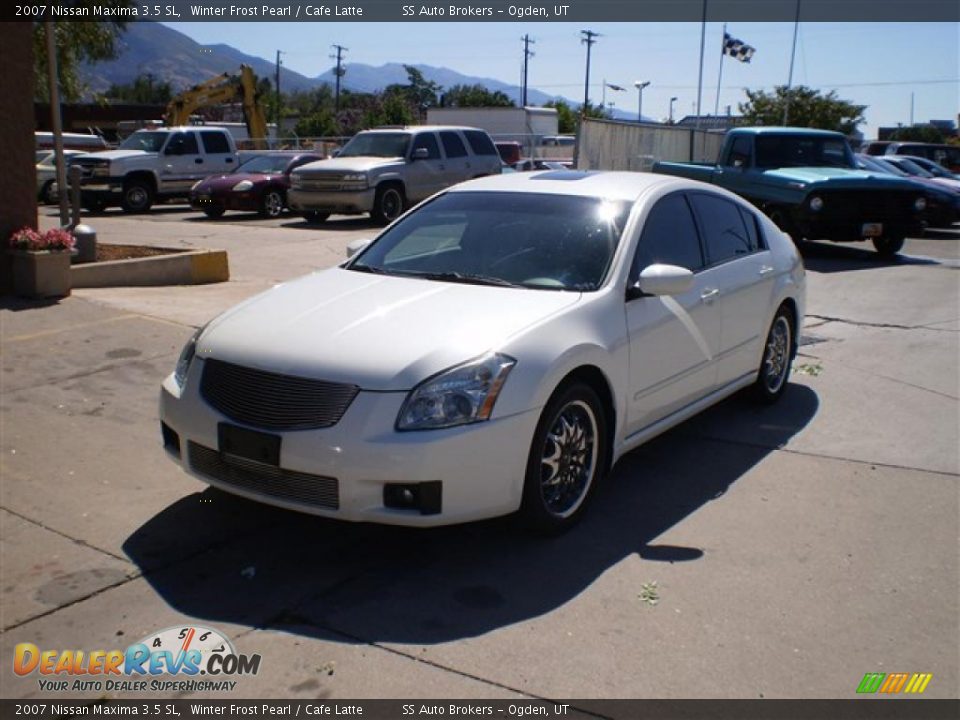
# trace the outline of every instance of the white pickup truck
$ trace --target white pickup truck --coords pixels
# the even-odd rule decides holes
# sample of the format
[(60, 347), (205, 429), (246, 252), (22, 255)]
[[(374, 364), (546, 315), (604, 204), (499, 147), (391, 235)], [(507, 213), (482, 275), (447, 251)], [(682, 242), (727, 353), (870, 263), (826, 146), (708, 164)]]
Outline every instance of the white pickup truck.
[(205, 126), (189, 126), (137, 131), (124, 140), (118, 149), (79, 155), (70, 158), (70, 165), (81, 167), (81, 195), (83, 207), (94, 213), (112, 205), (120, 205), (126, 213), (146, 213), (157, 199), (186, 198), (194, 184), (208, 175), (233, 171), (239, 163), (236, 145), (230, 133), (224, 128)]

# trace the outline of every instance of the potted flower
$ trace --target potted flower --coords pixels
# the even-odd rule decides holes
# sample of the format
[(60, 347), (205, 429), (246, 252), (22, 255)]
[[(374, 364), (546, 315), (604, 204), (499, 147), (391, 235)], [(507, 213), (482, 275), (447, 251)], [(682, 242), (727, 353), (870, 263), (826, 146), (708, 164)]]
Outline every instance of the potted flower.
[(54, 229), (41, 233), (29, 227), (24, 227), (11, 234), (9, 241), (9, 252), (12, 256), (12, 264), (14, 292), (18, 295), (31, 298), (63, 297), (70, 294), (70, 272), (71, 252), (74, 246), (74, 238), (68, 230)]

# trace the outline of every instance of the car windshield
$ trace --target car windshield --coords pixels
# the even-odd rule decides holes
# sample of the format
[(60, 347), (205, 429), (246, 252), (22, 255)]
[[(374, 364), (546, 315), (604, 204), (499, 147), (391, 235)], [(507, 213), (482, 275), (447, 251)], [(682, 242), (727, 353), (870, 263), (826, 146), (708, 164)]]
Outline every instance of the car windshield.
[(872, 171), (895, 175), (908, 178), (908, 174), (897, 168), (891, 164), (885, 162), (881, 159), (867, 155), (857, 155), (858, 161), (864, 169)]
[(337, 155), (337, 157), (406, 157), (411, 135), (408, 133), (365, 133), (361, 132), (352, 138)]
[(914, 163), (929, 172), (932, 176), (937, 177), (953, 179), (954, 175), (945, 168), (933, 161), (920, 158), (909, 158), (910, 162)]
[(267, 174), (284, 172), (291, 160), (290, 156), (264, 155), (253, 157), (238, 167), (235, 172), (240, 173), (258, 173)]
[(424, 205), (390, 228), (348, 266), (352, 270), (384, 274), (423, 277), (443, 281), (561, 290), (592, 291), (600, 287), (613, 257), (630, 209), (629, 203), (589, 197), (532, 193), (488, 192), (454, 192), (445, 194)]
[(163, 131), (139, 131), (132, 134), (121, 143), (119, 147), (121, 149), (140, 150), (148, 152), (159, 152), (170, 133)]
[(929, 178), (934, 177), (932, 173), (928, 172), (924, 169), (909, 159), (896, 157), (892, 157), (887, 159), (889, 163), (893, 164), (900, 169), (910, 175), (918, 177)]
[(836, 167), (854, 169), (856, 166), (848, 145), (844, 139), (799, 135), (786, 135), (773, 134), (757, 136), (756, 141), (756, 166), (760, 168), (804, 167)]

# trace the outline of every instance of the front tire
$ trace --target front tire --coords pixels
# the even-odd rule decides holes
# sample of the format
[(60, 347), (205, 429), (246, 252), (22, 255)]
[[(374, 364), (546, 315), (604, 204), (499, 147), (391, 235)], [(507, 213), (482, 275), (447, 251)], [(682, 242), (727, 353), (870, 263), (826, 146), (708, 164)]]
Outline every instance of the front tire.
[(327, 213), (318, 211), (305, 211), (300, 214), (308, 223), (314, 223), (318, 224), (326, 221), (329, 217), (331, 213)]
[(225, 212), (225, 207), (218, 205), (211, 205), (203, 207), (202, 212), (209, 218), (213, 219), (217, 219), (223, 216)]
[(43, 186), (40, 193), (40, 199), (43, 204), (47, 205), (51, 205), (56, 203), (59, 197), (53, 192), (53, 188), (56, 183), (56, 180), (47, 180)]
[(790, 311), (781, 305), (774, 318), (764, 344), (763, 356), (760, 367), (758, 377), (753, 387), (755, 398), (762, 403), (771, 404), (777, 401), (782, 396), (786, 389), (796, 346), (794, 322)]
[(280, 216), (284, 210), (285, 204), (283, 193), (275, 189), (270, 189), (265, 192), (261, 200), (260, 215), (266, 218), (275, 218)]
[(886, 259), (891, 259), (897, 255), (903, 248), (905, 241), (905, 237), (881, 237), (879, 238), (874, 238), (872, 242), (876, 251), (881, 258)]
[(382, 225), (386, 225), (392, 222), (404, 212), (406, 201), (402, 188), (395, 184), (380, 185), (376, 191), (372, 216), (375, 221)]
[(140, 180), (133, 180), (125, 183), (121, 200), (121, 206), (124, 211), (129, 214), (144, 213), (150, 210), (153, 203), (153, 192), (152, 188), (146, 181)]
[(595, 392), (587, 385), (576, 383), (556, 391), (542, 414), (533, 438), (527, 464), (521, 510), (522, 520), (527, 527), (540, 532), (553, 534), (566, 530), (580, 519), (596, 486), (606, 470), (608, 453), (607, 420), (603, 405)]

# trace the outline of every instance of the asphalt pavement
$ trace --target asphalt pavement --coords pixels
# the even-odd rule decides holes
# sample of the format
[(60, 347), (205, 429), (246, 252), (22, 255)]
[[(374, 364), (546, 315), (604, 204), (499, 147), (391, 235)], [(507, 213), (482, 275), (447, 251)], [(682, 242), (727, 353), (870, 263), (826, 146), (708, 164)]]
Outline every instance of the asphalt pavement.
[[(88, 219), (102, 242), (229, 250), (231, 282), (195, 287), (83, 289), (56, 303), (3, 300), (0, 306), (0, 629), (0, 697), (139, 697), (154, 692), (44, 692), (35, 673), (21, 678), (9, 670), (16, 644), (30, 642), (42, 649), (118, 650), (169, 627), (213, 627), (229, 637), (239, 652), (263, 656), (258, 674), (240, 678), (233, 692), (194, 693), (189, 697), (466, 698), (852, 698), (865, 672), (932, 672), (925, 697), (956, 698), (960, 687), (960, 575), (958, 571), (960, 436), (960, 229), (909, 240), (900, 259), (880, 262), (868, 246), (816, 244), (805, 248), (809, 300), (800, 357), (782, 403), (761, 409), (736, 396), (625, 457), (613, 471), (583, 523), (558, 539), (531, 538), (505, 519), (426, 531), (339, 523), (266, 507), (214, 492), (180, 472), (161, 449), (157, 410), (158, 389), (194, 328), (237, 302), (284, 280), (340, 262), (348, 241), (378, 232), (368, 220), (343, 217), (314, 227), (291, 215), (270, 222), (234, 213), (214, 222), (182, 208), (162, 207), (143, 217), (108, 212)], [(41, 210), (42, 228), (56, 223), (50, 210)]]

